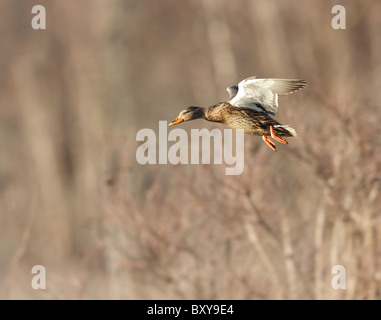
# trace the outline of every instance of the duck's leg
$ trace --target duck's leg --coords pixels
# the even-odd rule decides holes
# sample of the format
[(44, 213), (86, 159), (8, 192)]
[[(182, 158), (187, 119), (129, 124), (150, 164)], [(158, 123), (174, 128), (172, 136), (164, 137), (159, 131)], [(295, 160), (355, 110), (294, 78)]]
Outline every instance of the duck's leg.
[(284, 144), (288, 144), (287, 140), (279, 136), (278, 136), (275, 134), (273, 126), (270, 126), (270, 131), (271, 137), (277, 141), (282, 143)]
[(274, 143), (273, 142), (269, 140), (269, 136), (267, 136), (263, 135), (262, 137), (264, 141), (272, 150), (276, 151), (276, 147)]

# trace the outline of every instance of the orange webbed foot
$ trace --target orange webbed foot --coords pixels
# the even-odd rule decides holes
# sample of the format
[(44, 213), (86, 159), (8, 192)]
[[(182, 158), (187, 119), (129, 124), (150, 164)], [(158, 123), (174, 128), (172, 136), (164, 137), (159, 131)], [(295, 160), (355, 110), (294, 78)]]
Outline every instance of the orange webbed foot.
[(264, 141), (272, 150), (276, 151), (276, 147), (274, 143), (273, 142), (269, 140), (269, 136), (265, 136), (266, 135), (262, 136), (262, 137)]
[(273, 126), (270, 126), (270, 133), (272, 138), (277, 141), (284, 144), (288, 144), (287, 140), (281, 137), (276, 135), (274, 130)]

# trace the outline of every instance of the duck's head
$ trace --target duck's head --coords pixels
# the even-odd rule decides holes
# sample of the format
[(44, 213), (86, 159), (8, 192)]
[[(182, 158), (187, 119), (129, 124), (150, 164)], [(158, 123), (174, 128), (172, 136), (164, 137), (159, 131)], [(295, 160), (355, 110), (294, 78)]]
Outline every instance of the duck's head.
[(172, 121), (169, 125), (170, 126), (186, 121), (188, 121), (201, 118), (205, 118), (205, 115), (204, 110), (202, 107), (190, 106), (180, 112), (176, 120)]

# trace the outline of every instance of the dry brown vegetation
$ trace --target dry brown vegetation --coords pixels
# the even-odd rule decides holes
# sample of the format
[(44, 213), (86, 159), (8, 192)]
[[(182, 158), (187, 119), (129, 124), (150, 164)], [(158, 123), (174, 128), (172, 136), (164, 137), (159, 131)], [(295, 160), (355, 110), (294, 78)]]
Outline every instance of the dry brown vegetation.
[[(0, 4), (0, 69), (0, 297), (4, 299), (22, 298), (113, 299), (379, 299), (381, 275), (380, 195), (381, 167), (380, 103), (381, 99), (381, 2), (376, 0), (328, 1), (304, 0), (201, 1), (139, 0), (61, 0), (37, 1), (47, 8), (47, 31), (35, 31), (30, 27), (32, 1), (2, 0)], [(252, 75), (266, 77), (305, 78), (310, 86), (296, 94), (281, 98), (277, 119), (294, 127), (300, 136), (287, 146), (278, 145), (278, 152), (272, 152), (259, 137), (245, 136), (245, 170), (241, 176), (226, 176), (222, 165), (137, 165), (135, 155), (138, 144), (134, 138), (140, 128), (158, 129), (158, 120), (173, 120), (182, 108), (189, 105), (208, 105), (227, 98), (226, 87)], [(31, 267), (37, 264), (45, 265), (47, 273), (47, 290), (34, 291), (31, 287)], [(335, 291), (331, 286), (331, 267), (338, 264), (345, 266), (347, 273), (347, 289)], [(331, 26), (333, 4), (344, 4), (347, 11), (347, 29), (335, 31)], [(188, 131), (192, 128), (224, 128), (224, 125), (195, 121), (181, 126)]]

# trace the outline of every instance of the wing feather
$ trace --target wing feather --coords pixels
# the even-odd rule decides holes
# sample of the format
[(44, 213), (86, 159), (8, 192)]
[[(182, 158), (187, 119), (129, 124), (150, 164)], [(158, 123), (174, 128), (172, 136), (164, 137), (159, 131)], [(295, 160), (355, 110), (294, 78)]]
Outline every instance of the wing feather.
[(228, 91), (229, 95), (229, 99), (230, 99), (234, 98), (237, 94), (238, 90), (238, 86), (236, 85), (232, 86), (229, 86), (229, 87), (225, 89)]
[[(253, 76), (242, 81), (238, 85), (238, 91), (236, 95), (230, 98), (229, 102), (234, 106), (251, 108), (261, 112), (266, 112), (275, 115), (278, 108), (278, 95), (290, 94), (305, 87), (306, 85), (306, 81), (301, 79), (257, 79)], [(258, 108), (259, 103), (263, 108)]]

